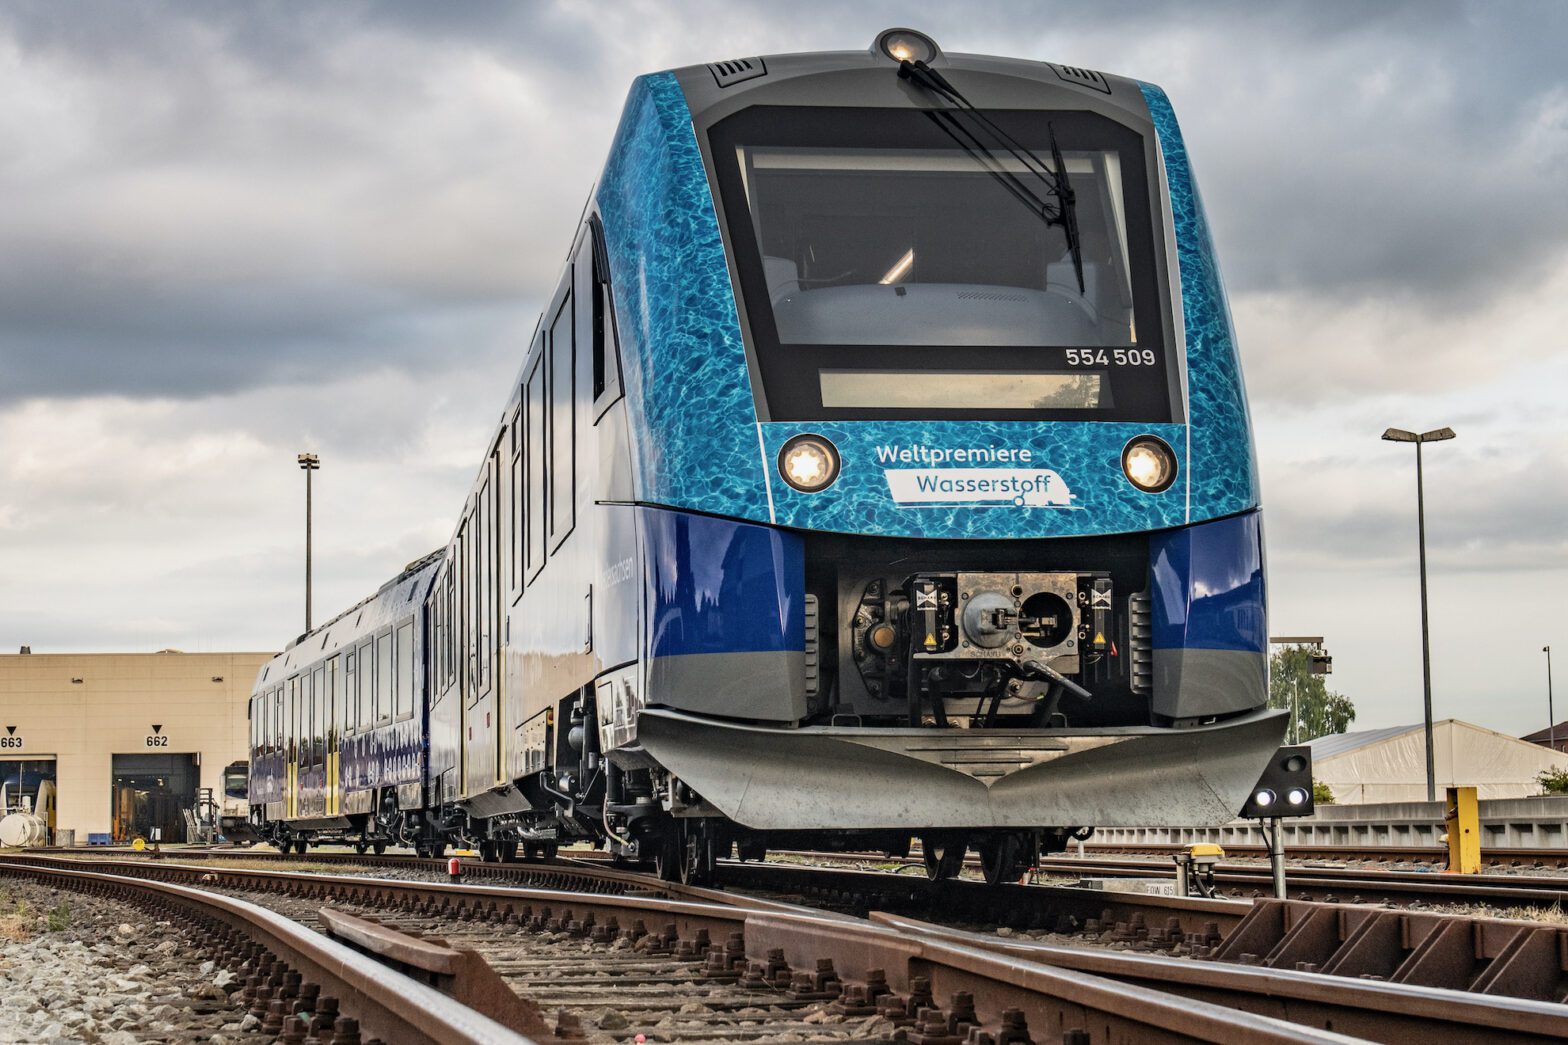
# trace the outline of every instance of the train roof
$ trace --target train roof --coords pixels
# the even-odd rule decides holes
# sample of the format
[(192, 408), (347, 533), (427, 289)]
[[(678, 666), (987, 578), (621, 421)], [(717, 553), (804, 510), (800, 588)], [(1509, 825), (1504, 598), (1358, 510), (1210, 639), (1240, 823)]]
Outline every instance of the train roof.
[(298, 668), (313, 664), (408, 614), (410, 605), (423, 599), (444, 553), (444, 547), (431, 552), (409, 563), (374, 593), (313, 630), (298, 637), (282, 652), (261, 667), (254, 690), (285, 679)]

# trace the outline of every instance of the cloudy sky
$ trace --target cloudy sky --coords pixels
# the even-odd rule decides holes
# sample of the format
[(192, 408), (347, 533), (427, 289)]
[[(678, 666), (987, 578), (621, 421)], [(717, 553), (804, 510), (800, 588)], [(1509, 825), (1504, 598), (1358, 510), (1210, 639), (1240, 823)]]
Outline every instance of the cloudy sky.
[(1430, 449), (1427, 468), (1435, 711), (1517, 734), (1546, 725), (1543, 643), (1557, 643), (1568, 680), (1568, 174), (1568, 5), (1556, 3), (825, 3), (180, 4), (12, 0), (0, 15), (0, 650), (275, 649), (300, 628), (303, 449), (322, 454), (316, 489), (317, 619), (356, 601), (409, 560), (445, 541), (635, 73), (741, 55), (862, 47), (889, 24), (923, 27), (949, 49), (1064, 61), (1162, 83), (1181, 116), (1215, 229), (1243, 348), (1262, 460), (1275, 633), (1325, 634), (1336, 660), (1333, 684), (1356, 702), (1361, 727), (1418, 721), (1421, 695), (1412, 450), (1378, 441), (1384, 427), (1455, 427), (1459, 440)]

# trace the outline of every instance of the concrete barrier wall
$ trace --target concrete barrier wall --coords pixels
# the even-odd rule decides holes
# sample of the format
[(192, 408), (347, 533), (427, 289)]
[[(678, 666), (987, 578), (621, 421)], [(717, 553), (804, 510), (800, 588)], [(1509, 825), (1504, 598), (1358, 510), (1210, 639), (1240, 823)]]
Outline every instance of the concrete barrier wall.
[[(1412, 847), (1443, 845), (1444, 802), (1405, 802), (1361, 805), (1320, 806), (1314, 816), (1283, 820), (1285, 846)], [(1479, 804), (1483, 848), (1568, 849), (1568, 797), (1553, 796), (1518, 799), (1483, 800)], [(1266, 844), (1261, 829), (1252, 821), (1237, 821), (1218, 827), (1196, 828), (1099, 828), (1091, 842), (1107, 844), (1185, 845), (1200, 842), (1234, 845)]]

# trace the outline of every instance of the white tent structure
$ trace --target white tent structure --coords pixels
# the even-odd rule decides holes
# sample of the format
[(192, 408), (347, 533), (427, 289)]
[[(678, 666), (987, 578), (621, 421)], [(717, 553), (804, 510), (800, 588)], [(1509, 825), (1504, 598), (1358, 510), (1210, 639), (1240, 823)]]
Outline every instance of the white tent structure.
[[(1420, 724), (1326, 736), (1311, 741), (1314, 778), (1331, 787), (1338, 804), (1416, 801), (1426, 801), (1426, 780), (1424, 727)], [(1437, 798), (1441, 801), (1448, 786), (1475, 786), (1480, 799), (1522, 798), (1541, 794), (1537, 774), (1549, 768), (1568, 769), (1568, 755), (1460, 720), (1448, 719), (1433, 723)]]

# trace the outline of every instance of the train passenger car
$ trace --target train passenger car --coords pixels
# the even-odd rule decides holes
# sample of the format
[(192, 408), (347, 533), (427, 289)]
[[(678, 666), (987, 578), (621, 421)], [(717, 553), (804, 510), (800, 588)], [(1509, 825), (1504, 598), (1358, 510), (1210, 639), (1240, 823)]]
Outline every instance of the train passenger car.
[(311, 843), (342, 841), (381, 852), (392, 842), (434, 852), (436, 847), (423, 815), (427, 738), (427, 703), (422, 672), (426, 603), (439, 556), (431, 555), (414, 563), (368, 599), (307, 634), (261, 668), (250, 707), (251, 743), (249, 798), (251, 817), (258, 834), (281, 848), (304, 853)]
[(745, 58), (647, 75), (634, 81), (615, 139), (430, 588), (426, 663), (429, 734), (423, 837), (477, 845), (491, 858), (586, 837), (694, 880), (735, 847), (746, 858), (773, 846), (872, 846), (900, 853), (919, 837), (932, 875), (950, 875), (973, 847), (993, 880), (1094, 826), (1216, 823), (1233, 817), (1284, 733), (1284, 715), (1266, 710), (1266, 611), (1258, 485), (1240, 363), (1203, 211), (1174, 112), (1157, 86), (1071, 66), (945, 52), (918, 32), (889, 29), (866, 51)]

